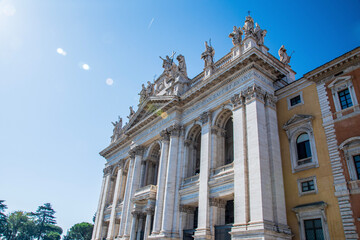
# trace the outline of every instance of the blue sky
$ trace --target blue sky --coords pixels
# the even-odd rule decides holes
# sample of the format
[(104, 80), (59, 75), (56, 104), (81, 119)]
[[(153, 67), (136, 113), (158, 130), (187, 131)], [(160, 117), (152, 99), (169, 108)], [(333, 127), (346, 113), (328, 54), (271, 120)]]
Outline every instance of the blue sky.
[[(297, 79), (309, 71), (358, 46), (360, 42), (360, 4), (359, 0), (327, 1), (208, 1), (199, 0), (179, 1), (159, 0), (155, 1), (85, 0), (0, 0), (0, 199), (5, 199), (10, 211), (18, 210), (35, 211), (38, 206), (46, 202), (52, 203), (56, 213), (58, 223), (65, 231), (75, 223), (91, 220), (96, 210), (102, 178), (102, 171), (105, 161), (98, 153), (109, 144), (112, 131), (111, 121), (115, 121), (119, 115), (126, 119), (129, 105), (136, 106), (141, 84), (151, 81), (162, 73), (162, 61), (158, 58), (174, 51), (185, 56), (189, 76), (193, 77), (202, 71), (203, 65), (200, 55), (204, 49), (204, 41), (210, 38), (215, 49), (215, 61), (230, 51), (232, 43), (228, 36), (234, 25), (242, 26), (249, 9), (255, 22), (268, 32), (264, 43), (275, 57), (281, 45), (285, 45), (289, 53), (295, 51), (290, 64), (297, 73)], [(109, 77), (113, 82), (112, 86), (105, 82)], [(58, 47), (67, 53), (58, 54)], [(83, 64), (88, 64), (89, 70), (83, 68)]]

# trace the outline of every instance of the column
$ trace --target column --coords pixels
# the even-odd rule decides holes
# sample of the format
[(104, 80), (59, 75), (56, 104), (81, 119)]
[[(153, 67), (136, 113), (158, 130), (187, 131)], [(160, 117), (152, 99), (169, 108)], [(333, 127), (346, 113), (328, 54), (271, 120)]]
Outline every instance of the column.
[(140, 213), (136, 211), (133, 211), (131, 212), (132, 216), (132, 220), (131, 227), (130, 240), (134, 240), (136, 239), (137, 231), (138, 220), (139, 220)]
[(244, 96), (237, 94), (232, 97), (233, 111), (234, 151), (234, 227), (231, 231), (240, 230), (246, 230), (246, 225), (250, 219), (249, 211), (248, 178), (248, 170), (247, 147), (247, 136), (246, 138), (247, 131), (245, 117), (246, 119), (246, 113), (244, 104), (245, 100)]
[(118, 164), (118, 170), (117, 175), (116, 182), (112, 204), (109, 226), (107, 235), (107, 239), (114, 239), (115, 232), (115, 227), (116, 211), (116, 207), (118, 203), (122, 186), (123, 182), (123, 166), (124, 164), (122, 159), (121, 163)]
[(140, 182), (140, 176), (141, 166), (143, 151), (143, 147), (139, 146), (137, 146), (133, 149), (131, 154), (135, 155), (134, 163), (134, 167), (131, 181), (130, 185), (129, 198), (127, 213), (127, 218), (125, 226), (123, 238), (128, 240), (130, 232), (130, 228), (132, 223), (130, 220), (131, 216), (131, 212), (133, 209), (134, 203), (130, 200), (134, 197), (135, 191), (139, 188)]
[(183, 159), (184, 151), (184, 136), (185, 134), (184, 129), (181, 129), (180, 132), (179, 144), (177, 161), (176, 172), (175, 174), (176, 178), (175, 192), (174, 197), (175, 195), (174, 204), (174, 209), (173, 220), (172, 231), (180, 236), (180, 231), (179, 233), (180, 227), (180, 199), (179, 195), (180, 196), (179, 192), (182, 178), (182, 176), (181, 172), (184, 167), (182, 159)]
[(96, 231), (98, 226), (99, 218), (99, 214), (101, 210), (101, 204), (105, 189), (106, 176), (103, 177), (103, 178), (101, 190), (98, 203), (98, 206), (96, 214), (95, 222), (93, 230), (92, 237), (91, 239), (94, 240), (96, 235)]
[(134, 160), (134, 154), (130, 154), (129, 165), (126, 183), (125, 194), (124, 194), (122, 210), (120, 223), (119, 230), (119, 237), (121, 237), (124, 235), (125, 225), (127, 221), (131, 221), (127, 219), (128, 213), (128, 204), (130, 200), (129, 198), (131, 181), (132, 181), (133, 172)]
[(141, 168), (140, 179), (141, 177), (140, 182), (140, 186), (138, 187), (142, 187), (145, 186), (146, 178), (145, 179), (145, 174), (147, 170), (146, 166), (147, 164), (146, 162), (148, 161), (141, 161)]
[(144, 234), (144, 240), (147, 240), (149, 235), (150, 235), (151, 225), (151, 220), (152, 216), (154, 213), (154, 209), (152, 208), (146, 208), (146, 218)]
[(189, 150), (191, 142), (191, 140), (188, 140), (188, 139), (184, 141), (184, 152), (182, 160), (183, 164), (182, 175), (182, 179), (188, 177), (189, 159)]
[(170, 235), (172, 231), (172, 226), (175, 206), (174, 205), (175, 196), (176, 180), (176, 175), (178, 155), (179, 142), (179, 138), (181, 129), (181, 125), (176, 124), (168, 128), (168, 132), (170, 132), (170, 138), (169, 153), (168, 157), (166, 185), (165, 188), (164, 200), (163, 219), (161, 227), (161, 234), (165, 236)]
[(137, 231), (136, 240), (140, 240), (141, 236), (141, 230), (142, 232), (144, 218), (147, 216), (145, 215), (141, 213), (142, 214), (139, 214), (138, 218), (138, 222)]
[(109, 184), (111, 177), (111, 173), (112, 167), (107, 167), (106, 169), (105, 167), (104, 174), (106, 175), (104, 191), (102, 195), (102, 198), (100, 210), (97, 214), (98, 218), (98, 225), (96, 231), (95, 239), (98, 240), (100, 240), (102, 231), (104, 210), (106, 201), (106, 197), (109, 190)]
[(169, 134), (165, 130), (161, 132), (162, 141), (160, 158), (159, 169), (158, 179), (157, 183), (158, 189), (157, 187), (156, 201), (154, 217), (153, 231), (152, 234), (157, 234), (160, 232), (162, 219), (163, 205), (164, 201), (164, 197), (166, 178), (167, 163), (169, 147)]
[(196, 239), (211, 239), (210, 227), (209, 222), (209, 189), (208, 185), (209, 175), (210, 160), (211, 150), (211, 141), (210, 114), (207, 112), (203, 112), (200, 117), (202, 122), (201, 137), (200, 170), (199, 183), (199, 187), (198, 220), (198, 227), (196, 230), (194, 237)]
[(142, 186), (145, 186), (150, 184), (150, 181), (148, 181), (148, 175), (150, 171), (151, 173), (151, 167), (152, 165), (150, 160), (148, 158), (145, 162), (145, 172), (143, 178), (144, 179), (142, 183)]
[(215, 232), (215, 230), (214, 226), (217, 225), (224, 225), (225, 223), (225, 211), (226, 201), (218, 198), (212, 198), (209, 200), (210, 210), (210, 226), (212, 235), (214, 236)]

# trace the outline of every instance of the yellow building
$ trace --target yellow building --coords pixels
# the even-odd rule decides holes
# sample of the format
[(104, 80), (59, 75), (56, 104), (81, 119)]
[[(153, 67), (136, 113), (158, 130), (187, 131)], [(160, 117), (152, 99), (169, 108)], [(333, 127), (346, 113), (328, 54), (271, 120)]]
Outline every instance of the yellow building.
[[(284, 182), (286, 209), (288, 220), (288, 224), (293, 232), (294, 239), (306, 239), (305, 234), (305, 225), (315, 228), (320, 224), (324, 232), (325, 239), (346, 239), (343, 226), (340, 212), (338, 199), (335, 194), (333, 175), (326, 138), (317, 90), (316, 83), (305, 78), (302, 78), (275, 92), (278, 98), (277, 107), (278, 126), (281, 148), (281, 152)], [(306, 156), (299, 156), (298, 150), (305, 147)]]

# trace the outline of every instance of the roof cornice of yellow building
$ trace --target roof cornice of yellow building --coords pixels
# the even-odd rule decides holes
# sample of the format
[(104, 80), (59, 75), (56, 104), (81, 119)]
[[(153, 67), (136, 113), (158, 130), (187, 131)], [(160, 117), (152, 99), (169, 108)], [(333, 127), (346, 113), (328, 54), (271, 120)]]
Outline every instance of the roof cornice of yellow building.
[(349, 66), (360, 62), (360, 47), (358, 47), (336, 58), (305, 74), (304, 74), (303, 78), (316, 82), (329, 76), (335, 74)]

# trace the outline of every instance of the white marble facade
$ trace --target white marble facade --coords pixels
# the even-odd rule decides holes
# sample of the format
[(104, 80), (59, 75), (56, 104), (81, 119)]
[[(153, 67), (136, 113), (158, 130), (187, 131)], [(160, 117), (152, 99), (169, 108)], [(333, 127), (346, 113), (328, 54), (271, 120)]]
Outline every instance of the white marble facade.
[(279, 60), (270, 54), (264, 44), (265, 30), (254, 28), (254, 20), (248, 15), (242, 31), (235, 27), (232, 36), (234, 46), (229, 53), (217, 61), (213, 61), (214, 48), (207, 46), (202, 56), (205, 62), (205, 70), (193, 79), (188, 78), (186, 72), (185, 57), (181, 56), (177, 66), (173, 61), (174, 55), (163, 60), (164, 73), (155, 81), (142, 89), (140, 102), (137, 111), (130, 112), (129, 121), (123, 128), (122, 121), (116, 122), (111, 144), (100, 153), (107, 160), (92, 239), (96, 240), (107, 239), (291, 239), (291, 231), (287, 225), (281, 159), (274, 91), (294, 80), (294, 73), (288, 64)]

